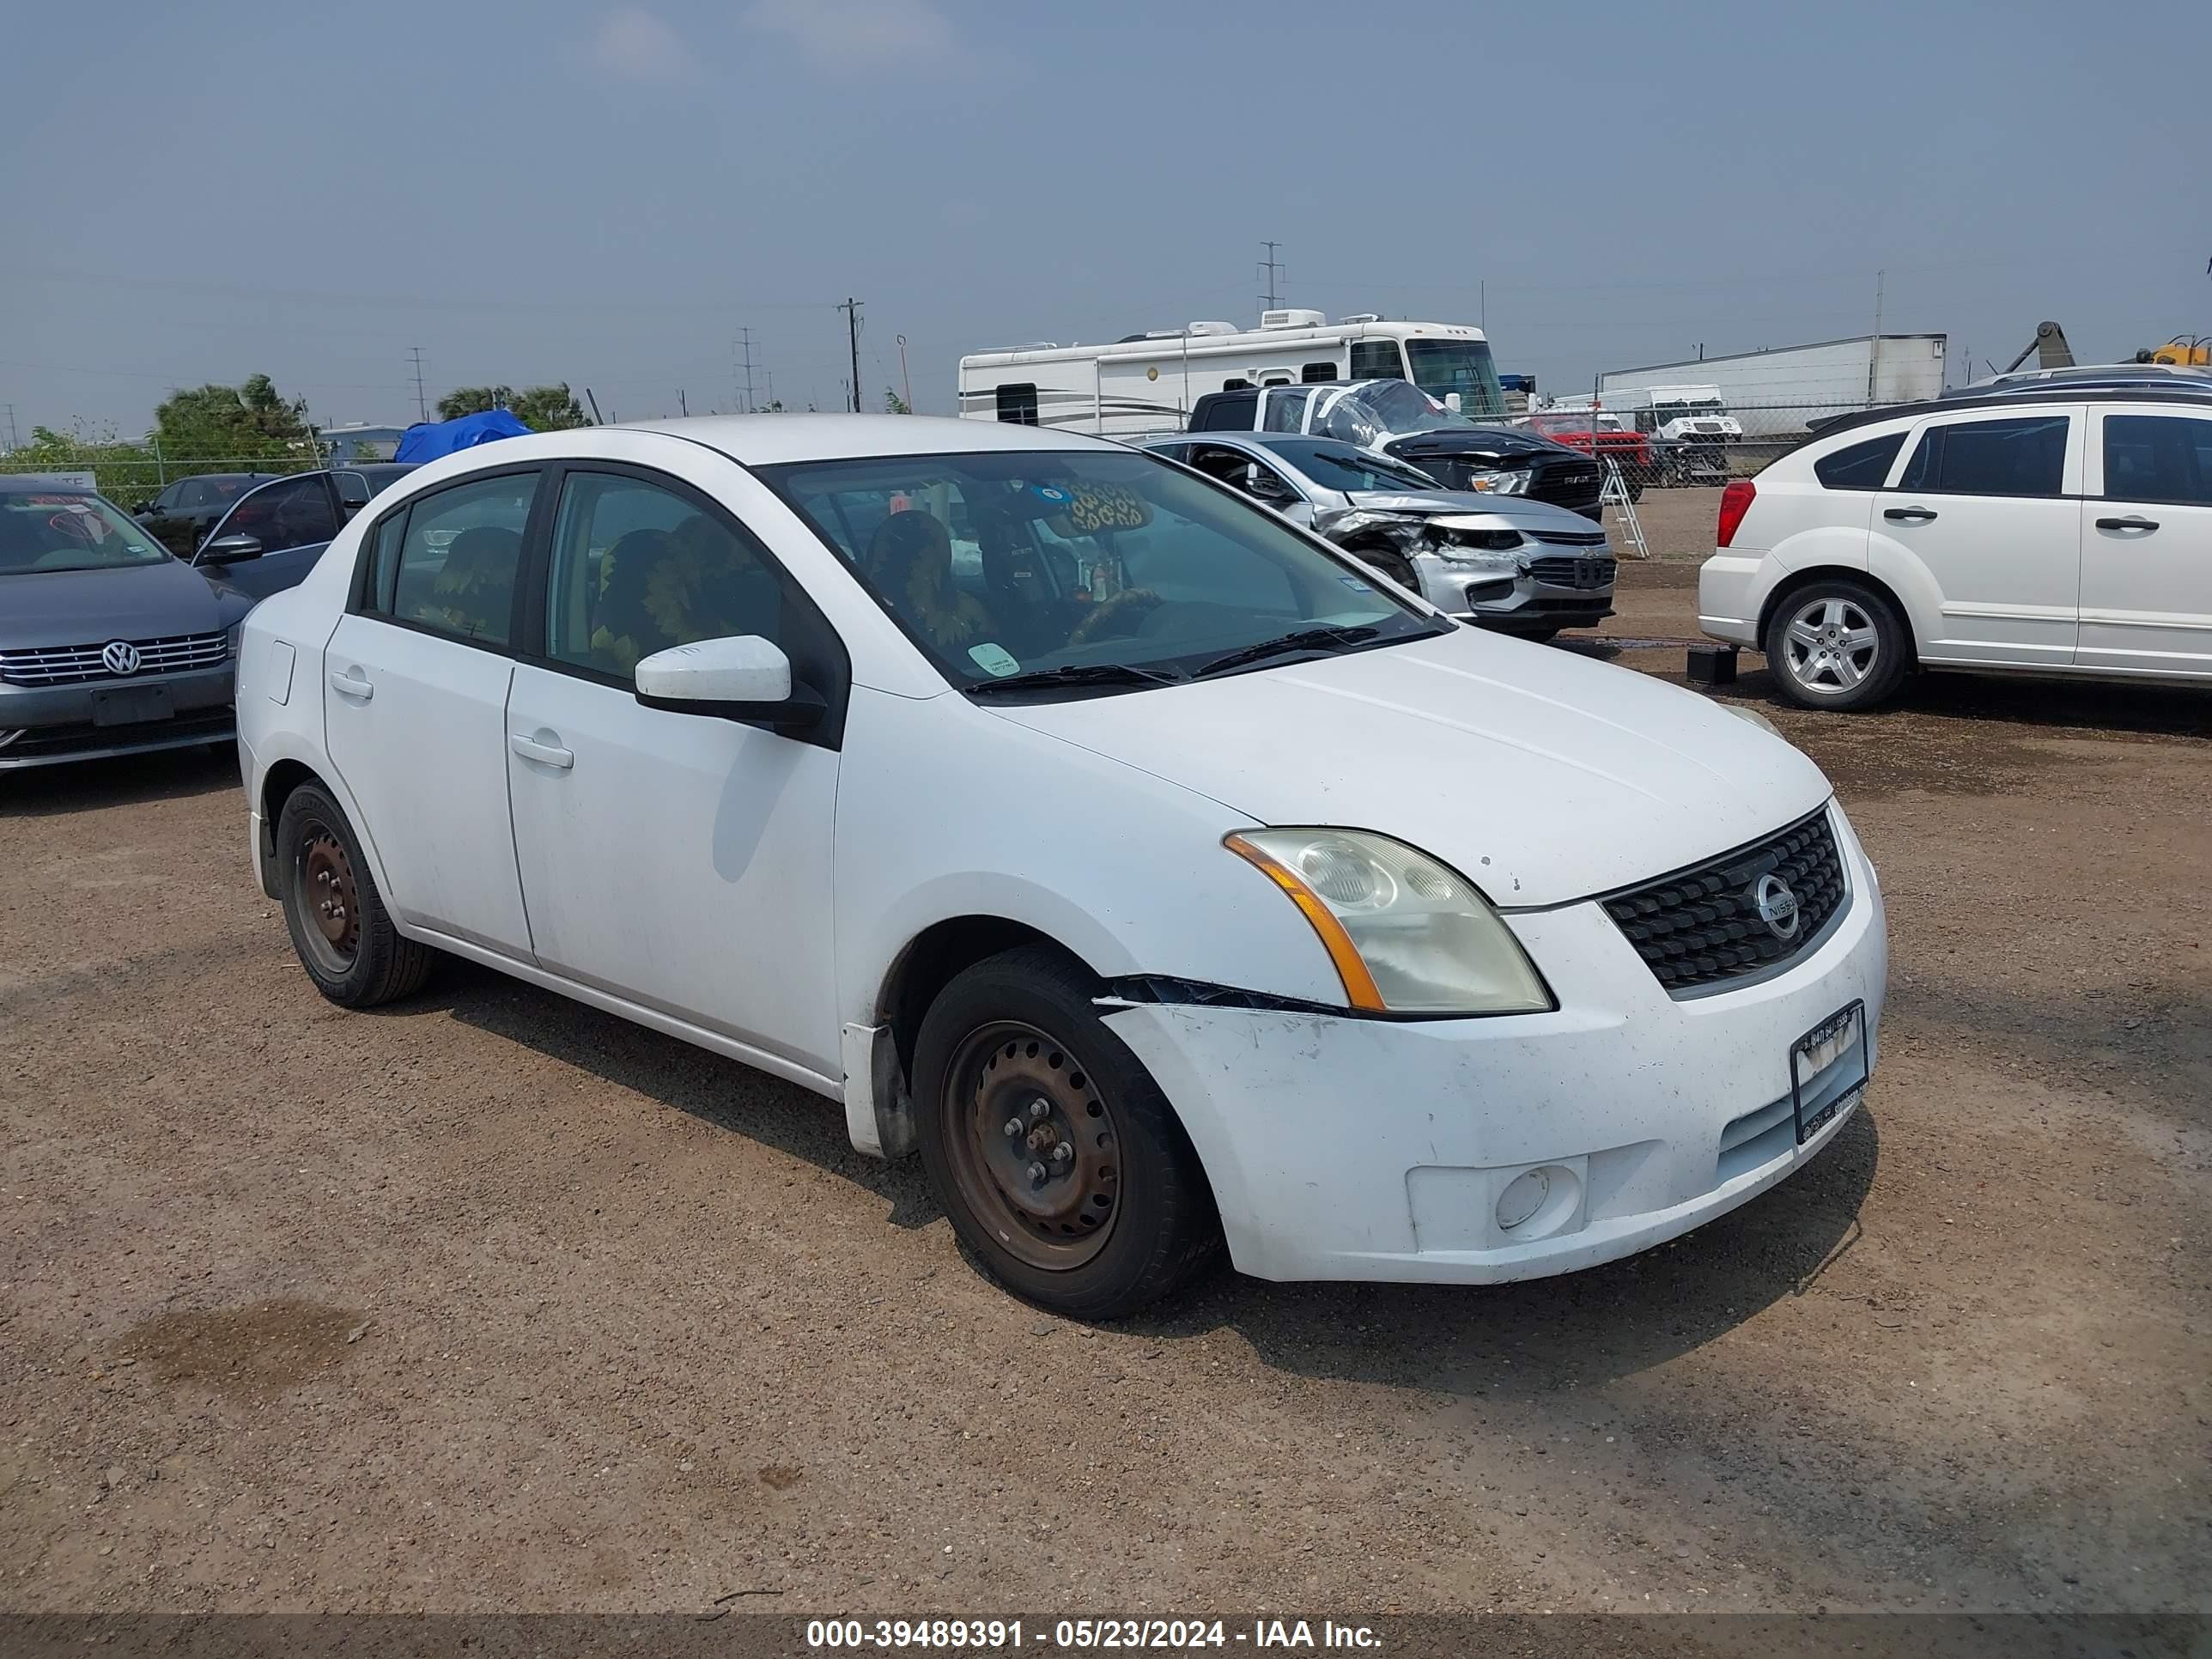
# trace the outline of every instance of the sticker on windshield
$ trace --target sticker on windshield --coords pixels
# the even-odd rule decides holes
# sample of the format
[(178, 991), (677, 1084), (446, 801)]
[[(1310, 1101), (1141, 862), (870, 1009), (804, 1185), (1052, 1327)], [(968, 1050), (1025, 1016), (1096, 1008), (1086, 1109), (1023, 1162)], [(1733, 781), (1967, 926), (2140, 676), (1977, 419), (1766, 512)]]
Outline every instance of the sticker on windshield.
[(987, 642), (972, 647), (968, 652), (970, 659), (984, 672), (994, 677), (1003, 678), (1019, 672), (1019, 664), (1016, 659), (996, 643)]
[(1369, 584), (1353, 576), (1345, 575), (1337, 579), (1348, 588), (1357, 592), (1366, 592), (1373, 591)]

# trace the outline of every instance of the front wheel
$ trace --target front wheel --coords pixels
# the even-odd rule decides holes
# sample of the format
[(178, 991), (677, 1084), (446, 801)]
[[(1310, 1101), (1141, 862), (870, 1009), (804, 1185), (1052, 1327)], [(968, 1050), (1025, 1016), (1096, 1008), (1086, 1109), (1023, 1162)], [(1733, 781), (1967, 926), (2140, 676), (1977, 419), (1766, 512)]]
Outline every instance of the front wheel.
[(1852, 711), (1872, 707), (1892, 695), (1910, 665), (1906, 631), (1889, 601), (1861, 584), (1838, 580), (1819, 581), (1790, 595), (1778, 607), (1769, 623), (1765, 642), (1767, 660), (1778, 690), (1788, 701), (1805, 708)]
[(407, 996), (420, 988), (435, 961), (431, 948), (398, 934), (362, 859), (358, 840), (337, 801), (319, 784), (302, 784), (288, 797), (278, 817), (275, 842), (279, 884), (287, 925), (302, 967), (324, 996), (346, 1007), (366, 1008)]
[(1095, 983), (1056, 951), (1025, 946), (983, 961), (954, 978), (927, 1012), (915, 1042), (914, 1097), (922, 1163), (957, 1233), (991, 1276), (1029, 1301), (1082, 1320), (1109, 1320), (1131, 1313), (1176, 1289), (1214, 1261), (1221, 1243), (1218, 1223), (1201, 1165), (1172, 1109), (1139, 1060), (1094, 1012)]

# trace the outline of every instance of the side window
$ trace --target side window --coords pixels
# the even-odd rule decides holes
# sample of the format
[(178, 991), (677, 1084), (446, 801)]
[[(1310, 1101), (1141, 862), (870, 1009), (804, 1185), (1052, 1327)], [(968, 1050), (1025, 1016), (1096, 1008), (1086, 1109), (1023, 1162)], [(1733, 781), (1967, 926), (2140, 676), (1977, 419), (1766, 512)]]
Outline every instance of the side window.
[(2061, 493), (2069, 416), (2058, 415), (1960, 422), (1932, 427), (1924, 433), (1899, 483), (1900, 489), (1954, 494), (1972, 494), (2030, 497), (2055, 497)]
[(246, 534), (257, 538), (265, 553), (331, 540), (339, 528), (325, 477), (312, 474), (264, 487), (238, 501), (221, 527), (221, 535)]
[(1398, 342), (1393, 338), (1356, 342), (1351, 346), (1349, 378), (1355, 380), (1373, 379), (1407, 379)]
[(379, 521), (368, 539), (368, 567), (363, 589), (364, 610), (381, 614), (391, 614), (400, 551), (409, 514), (404, 507)]
[[(477, 643), (504, 645), (509, 642), (517, 570), (538, 475), (536, 471), (498, 477), (459, 486), (416, 500), (406, 515), (387, 602), (373, 605), (394, 618)], [(388, 524), (379, 525), (380, 543)]]
[(1901, 431), (1844, 447), (1814, 463), (1818, 482), (1826, 489), (1869, 490), (1881, 489), (1907, 434)]
[(553, 534), (547, 621), (547, 653), (556, 660), (628, 678), (641, 659), (670, 647), (710, 639), (757, 635), (786, 646), (781, 581), (750, 538), (669, 488), (626, 476), (572, 471), (566, 475)]
[(996, 388), (996, 416), (1000, 422), (1039, 425), (1037, 387), (1034, 383), (1001, 385)]
[(1256, 393), (1249, 391), (1240, 393), (1233, 392), (1207, 395), (1200, 400), (1190, 425), (1192, 430), (1251, 430), (1256, 410)]
[(1250, 389), (1254, 384), (1249, 380), (1241, 376), (1224, 378), (1222, 389), (1225, 391), (1236, 391)]
[(1331, 381), (1338, 378), (1339, 371), (1334, 361), (1307, 362), (1302, 367), (1301, 378), (1304, 383), (1316, 383)]
[(2212, 420), (2170, 416), (2107, 415), (2103, 421), (2104, 497), (2113, 500), (2212, 506)]

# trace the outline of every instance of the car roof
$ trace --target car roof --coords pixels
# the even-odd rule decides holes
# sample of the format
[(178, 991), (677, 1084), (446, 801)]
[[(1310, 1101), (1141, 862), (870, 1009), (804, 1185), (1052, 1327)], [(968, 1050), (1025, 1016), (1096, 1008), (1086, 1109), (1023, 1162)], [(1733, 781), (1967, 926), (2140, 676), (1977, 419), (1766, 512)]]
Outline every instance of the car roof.
[(1878, 423), (1982, 409), (2016, 411), (2042, 403), (2058, 404), (2136, 403), (2173, 405), (2178, 408), (2212, 409), (2212, 387), (2197, 389), (2149, 384), (2113, 387), (2062, 384), (2033, 393), (2019, 390), (1968, 397), (1954, 396), (1844, 414), (1808, 425), (1814, 437), (1824, 439)]
[(1219, 431), (1190, 431), (1163, 434), (1144, 441), (1140, 447), (1150, 448), (1169, 444), (1188, 444), (1200, 442), (1219, 442), (1236, 447), (1264, 448), (1293, 444), (1304, 447), (1322, 446), (1346, 451), (1366, 459), (1369, 454), (1346, 441), (1324, 434), (1279, 431), (1233, 430)]
[[(970, 452), (1126, 447), (1100, 439), (1042, 426), (959, 418), (868, 414), (778, 413), (761, 415), (693, 417), (623, 424), (619, 429), (648, 432), (700, 443), (747, 465)], [(533, 453), (559, 453), (558, 443), (548, 447), (544, 441), (562, 435), (546, 433), (530, 439), (510, 439), (489, 447), (507, 453), (507, 445), (530, 444)]]

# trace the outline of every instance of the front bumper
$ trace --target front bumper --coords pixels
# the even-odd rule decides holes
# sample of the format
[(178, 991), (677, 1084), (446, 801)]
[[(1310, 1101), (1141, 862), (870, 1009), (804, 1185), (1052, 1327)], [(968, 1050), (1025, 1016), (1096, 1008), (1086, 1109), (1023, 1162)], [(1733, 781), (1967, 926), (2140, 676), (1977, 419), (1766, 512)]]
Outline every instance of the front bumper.
[(1580, 588), (1542, 581), (1524, 572), (1512, 575), (1461, 568), (1431, 556), (1417, 560), (1423, 598), (1449, 614), (1500, 631), (1549, 631), (1565, 628), (1594, 626), (1613, 614), (1613, 587)]
[[(1852, 891), (1840, 922), (1820, 946), (1772, 979), (1695, 999), (1673, 1000), (1595, 902), (1508, 917), (1562, 1005), (1553, 1014), (1433, 1022), (1386, 1022), (1301, 1012), (1151, 1004), (1118, 1007), (1107, 1017), (1172, 1101), (1206, 1167), (1237, 1269), (1260, 1278), (1493, 1283), (1547, 1276), (1636, 1254), (1722, 1215), (1784, 1179), (1831, 1143), (1851, 1114), (1848, 1107), (1799, 1146), (1790, 1103), (1790, 1045), (1853, 1000), (1864, 1000), (1871, 1069), (1887, 975), (1886, 921), (1874, 872), (1838, 813), (1835, 817)], [(1498, 1198), (1518, 1176), (1539, 1166), (1551, 1171), (1556, 1200), (1517, 1231), (1498, 1225)]]
[[(56, 686), (25, 687), (0, 683), (0, 771), (224, 742), (234, 736), (234, 662), (226, 661), (216, 666), (166, 674), (149, 674)], [(167, 694), (167, 716), (120, 724), (100, 724), (96, 717), (101, 694), (122, 688), (159, 688)]]

